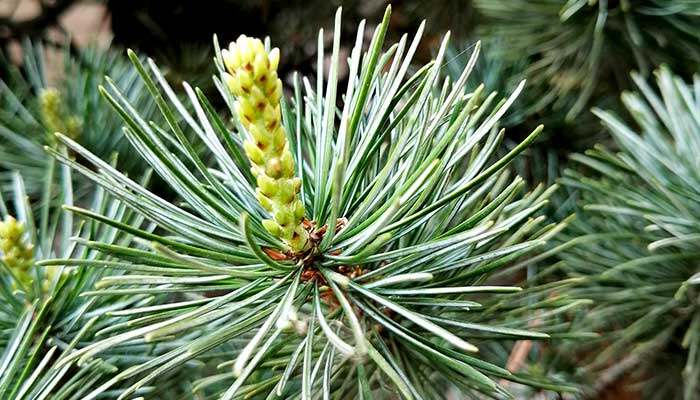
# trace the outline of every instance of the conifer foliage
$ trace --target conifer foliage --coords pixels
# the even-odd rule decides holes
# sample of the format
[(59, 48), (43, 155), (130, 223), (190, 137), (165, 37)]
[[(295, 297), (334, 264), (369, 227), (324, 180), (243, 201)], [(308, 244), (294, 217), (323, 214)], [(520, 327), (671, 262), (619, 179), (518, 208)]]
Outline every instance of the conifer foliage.
[(528, 58), (527, 75), (532, 86), (530, 102), (527, 106), (533, 113), (549, 108), (552, 115), (563, 115), (570, 124), (587, 115), (589, 106), (600, 104), (599, 100), (626, 88), (629, 71), (636, 68), (644, 76), (663, 62), (671, 65), (680, 74), (689, 75), (695, 72), (700, 59), (700, 50), (697, 45), (700, 35), (697, 27), (700, 22), (700, 2), (667, 0), (569, 0), (518, 0), (505, 2), (496, 0), (474, 0), (474, 6), (488, 21), (478, 28), (484, 36), (497, 39), (501, 46), (499, 53), (502, 59), (521, 64), (524, 57)]
[[(94, 48), (63, 50), (64, 67), (58, 79), (49, 75), (42, 41), (24, 41), (21, 67), (0, 58), (0, 331), (0, 399), (24, 400), (179, 399), (185, 400), (362, 399), (599, 399), (611, 385), (640, 392), (640, 399), (700, 399), (700, 77), (689, 78), (700, 64), (700, 1), (474, 0), (481, 32), (491, 51), (480, 60), (481, 42), (451, 44), (449, 32), (437, 42), (424, 23), (390, 44), (391, 6), (377, 26), (361, 21), (350, 38), (337, 10), (331, 34), (319, 30), (312, 76), (279, 72), (289, 42), (244, 36), (223, 45), (214, 37), (209, 91), (168, 75), (150, 58)], [(603, 131), (614, 140), (570, 157), (569, 169), (560, 170), (561, 142), (573, 142), (562, 127), (593, 135)], [(637, 91), (622, 93), (621, 107), (602, 105), (633, 82)], [(537, 141), (544, 131), (539, 117), (550, 123), (550, 141)], [(436, 45), (432, 57), (423, 51), (425, 43)], [(517, 133), (506, 140), (505, 126)]]
[[(107, 226), (99, 227), (90, 222), (74, 232), (73, 213), (51, 205), (46, 199), (55, 197), (68, 206), (72, 206), (73, 194), (70, 171), (67, 167), (55, 167), (55, 161), (47, 160), (46, 179), (58, 185), (47, 185), (43, 206), (32, 208), (28, 201), (21, 175), (14, 173), (12, 196), (6, 201), (0, 198), (0, 253), (0, 341), (2, 348), (0, 359), (0, 398), (13, 399), (65, 398), (76, 398), (117, 368), (110, 362), (119, 360), (92, 359), (81, 368), (70, 365), (60, 369), (55, 362), (65, 358), (82, 340), (90, 340), (96, 332), (107, 327), (99, 316), (107, 310), (115, 310), (135, 302), (124, 297), (109, 296), (98, 299), (83, 297), (101, 277), (104, 271), (68, 265), (52, 266), (41, 264), (46, 260), (58, 257), (79, 257), (85, 264), (106, 259), (98, 252), (81, 246), (75, 242), (94, 239), (110, 243), (128, 244), (131, 237)], [(106, 213), (127, 223), (138, 224), (142, 219), (111, 200), (98, 190), (92, 204), (96, 211)], [(75, 234), (76, 240), (69, 240)]]
[[(515, 374), (478, 356), (479, 346), (498, 340), (547, 339), (566, 329), (564, 325), (548, 326), (548, 317), (576, 303), (566, 298), (541, 298), (541, 290), (488, 282), (490, 275), (523, 262), (564, 226), (545, 223), (540, 213), (553, 189), (540, 187), (524, 194), (522, 178), (513, 177), (506, 167), (542, 130), (541, 126), (501, 158), (496, 153), (504, 134), (497, 123), (522, 89), (522, 82), (508, 98), (463, 89), (478, 55), (478, 46), (458, 80), (442, 79), (448, 34), (433, 61), (409, 74), (423, 25), (411, 41), (406, 36), (383, 52), (390, 8), (363, 53), (364, 21), (360, 25), (348, 63), (350, 80), (342, 95), (338, 86), (340, 10), (337, 15), (329, 69), (324, 76), (325, 48), (318, 47), (319, 74), (313, 79), (294, 79), (290, 101), (281, 97), (281, 83), (274, 72), (279, 54), (266, 43), (243, 37), (216, 55), (217, 85), (234, 123), (222, 119), (202, 92), (185, 84), (186, 107), (151, 60), (143, 63), (131, 52), (131, 58), (166, 122), (163, 126), (148, 123), (113, 82), (101, 91), (125, 122), (125, 135), (143, 158), (183, 198), (180, 204), (170, 204), (114, 168), (64, 134), (58, 140), (87, 162), (85, 166), (52, 149), (53, 156), (87, 176), (155, 226), (154, 234), (97, 212), (81, 215), (153, 243), (151, 251), (137, 251), (124, 245), (93, 245), (120, 261), (111, 267), (139, 273), (103, 277), (96, 295), (123, 292), (154, 295), (159, 305), (130, 310), (135, 319), (110, 331), (110, 336), (74, 351), (64, 362), (84, 363), (98, 355), (137, 343), (167, 344), (186, 335), (189, 339), (164, 354), (120, 372), (85, 398), (92, 399), (135, 378), (117, 397), (126, 398), (193, 360), (219, 356), (219, 371), (195, 381), (193, 392), (218, 398), (381, 398), (395, 392), (408, 399), (441, 398), (450, 387), (466, 396), (507, 396), (501, 378), (562, 391), (572, 388)], [(213, 164), (210, 168), (194, 151), (188, 133), (206, 145)], [(536, 309), (545, 309), (537, 325), (528, 324)], [(80, 259), (50, 261), (87, 266)]]
[[(105, 159), (117, 153), (126, 154), (130, 146), (121, 133), (122, 123), (99, 94), (98, 88), (107, 74), (122, 87), (126, 95), (150, 119), (155, 106), (150, 100), (134, 69), (126, 59), (115, 50), (104, 51), (94, 47), (90, 47), (73, 54), (68, 47), (53, 49), (59, 60), (59, 72), (48, 73), (45, 46), (40, 42), (24, 41), (23, 46), (23, 68), (17, 68), (4, 57), (0, 57), (0, 157), (0, 189), (10, 194), (13, 189), (14, 171), (21, 171), (26, 191), (33, 199), (41, 197), (41, 192), (45, 190), (44, 182), (48, 159), (43, 147), (57, 144), (53, 133), (60, 132), (69, 136)], [(122, 165), (131, 172), (143, 173), (143, 163), (136, 161), (131, 157), (123, 157)], [(82, 187), (76, 187), (76, 195), (82, 195)]]
[(596, 381), (606, 374), (600, 371), (615, 370), (618, 375), (632, 372), (647, 383), (644, 387), (650, 398), (673, 398), (696, 399), (700, 394), (700, 314), (698, 291), (700, 272), (698, 265), (700, 229), (698, 154), (700, 147), (700, 81), (697, 76), (690, 85), (674, 74), (665, 66), (655, 72), (658, 90), (637, 74), (631, 75), (640, 91), (623, 93), (622, 100), (635, 123), (631, 126), (614, 114), (603, 110), (594, 111), (615, 139), (619, 152), (599, 147), (572, 158), (590, 171), (586, 176), (574, 170), (567, 171), (563, 183), (580, 191), (578, 223), (564, 233), (572, 239), (562, 256), (565, 270), (571, 277), (584, 277), (586, 282), (575, 289), (577, 295), (592, 299), (595, 305), (586, 315), (585, 323), (593, 330), (603, 332), (599, 344), (603, 349), (588, 352), (590, 359), (589, 367)]

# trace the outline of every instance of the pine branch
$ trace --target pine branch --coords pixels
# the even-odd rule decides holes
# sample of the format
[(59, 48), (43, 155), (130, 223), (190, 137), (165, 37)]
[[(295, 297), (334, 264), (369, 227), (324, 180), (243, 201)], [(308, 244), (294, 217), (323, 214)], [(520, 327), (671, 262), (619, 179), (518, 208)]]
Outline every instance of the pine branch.
[[(443, 41), (435, 60), (411, 74), (409, 68), (421, 37), (423, 25), (411, 41), (406, 38), (382, 51), (390, 14), (389, 8), (364, 54), (364, 22), (360, 26), (349, 60), (348, 86), (340, 97), (336, 71), (340, 62), (340, 10), (337, 14), (328, 75), (324, 74), (325, 49), (319, 33), (317, 80), (294, 78), (292, 100), (282, 98), (278, 107), (296, 175), (301, 181), (297, 195), (307, 212), (302, 225), (312, 243), (301, 251), (289, 251), (280, 231), (263, 227), (271, 208), (260, 204), (248, 169), (261, 161), (242, 144), (267, 141), (247, 117), (242, 89), (233, 95), (224, 83), (225, 59), (217, 43), (215, 83), (234, 119), (231, 125), (213, 111), (203, 92), (184, 84), (187, 106), (177, 95), (154, 62), (129, 54), (144, 85), (158, 106), (166, 124), (150, 124), (115, 82), (108, 81), (102, 93), (124, 122), (126, 138), (155, 171), (183, 200), (176, 206), (142, 186), (69, 137), (58, 134), (59, 141), (85, 161), (86, 166), (49, 148), (55, 158), (85, 175), (158, 229), (149, 232), (124, 224), (107, 215), (81, 212), (81, 216), (155, 244), (150, 251), (95, 241), (82, 241), (83, 246), (119, 260), (111, 267), (120, 273), (100, 279), (95, 290), (83, 294), (97, 298), (116, 295), (153, 296), (158, 305), (133, 310), (132, 320), (103, 331), (104, 338), (76, 351), (58, 365), (86, 361), (135, 343), (157, 343), (172, 350), (120, 373), (107, 383), (85, 395), (90, 400), (119, 385), (129, 385), (117, 398), (129, 398), (160, 379), (168, 371), (179, 371), (189, 362), (212, 359), (225, 353), (218, 370), (196, 380), (193, 389), (199, 396), (281, 398), (383, 396), (396, 391), (406, 398), (430, 398), (452, 386), (468, 396), (506, 395), (498, 380), (512, 379), (554, 390), (575, 390), (559, 383), (523, 379), (473, 353), (491, 343), (522, 338), (542, 340), (567, 329), (563, 324), (549, 325), (559, 314), (582, 303), (570, 299), (542, 299), (542, 289), (487, 284), (494, 273), (528, 261), (563, 224), (542, 225), (540, 214), (551, 192), (543, 187), (524, 193), (522, 178), (512, 177), (506, 167), (543, 131), (541, 127), (503, 156), (496, 156), (503, 134), (497, 124), (522, 89), (522, 82), (508, 98), (498, 99), (496, 94), (483, 95), (483, 85), (468, 93), (464, 88), (478, 55), (478, 45), (458, 80), (451, 84), (442, 78), (448, 38)], [(527, 325), (541, 306), (543, 310), (537, 332)], [(94, 267), (78, 258), (54, 262)], [(208, 153), (203, 159), (194, 148), (203, 142)], [(263, 52), (271, 52), (267, 40)]]

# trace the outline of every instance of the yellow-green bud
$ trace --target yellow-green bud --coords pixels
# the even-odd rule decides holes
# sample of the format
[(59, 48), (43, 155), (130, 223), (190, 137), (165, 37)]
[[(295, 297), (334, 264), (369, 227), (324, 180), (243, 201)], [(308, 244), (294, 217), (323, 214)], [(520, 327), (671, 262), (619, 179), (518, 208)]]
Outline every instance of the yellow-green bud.
[(260, 164), (264, 163), (264, 154), (252, 141), (246, 141), (242, 144), (244, 145), (244, 149), (246, 153), (250, 159), (253, 164)]
[(285, 185), (280, 185), (279, 190), (278, 197), (282, 202), (286, 204), (291, 205), (291, 203), (295, 201), (296, 197), (295, 186), (292, 180), (286, 180)]
[(282, 94), (282, 84), (277, 74), (280, 54), (276, 48), (267, 53), (261, 40), (241, 35), (236, 41), (231, 43), (228, 49), (222, 50), (222, 56), (227, 72), (224, 77), (227, 87), (236, 98), (237, 102), (235, 109), (239, 119), (250, 136), (244, 142), (244, 149), (252, 165), (252, 171), (258, 184), (257, 197), (262, 206), (271, 214), (274, 220), (264, 220), (263, 225), (271, 234), (281, 238), (293, 251), (298, 252), (307, 249), (309, 245), (309, 235), (302, 223), (305, 214), (303, 203), (296, 197), (301, 188), (301, 181), (295, 177), (295, 169), (294, 160), (288, 146), (286, 133), (281, 123), (280, 101)]
[(69, 137), (76, 139), (80, 135), (82, 128), (82, 120), (75, 115), (71, 115), (66, 119), (65, 134)]
[(63, 102), (60, 92), (54, 88), (46, 88), (40, 94), (40, 99), (42, 116), (44, 123), (50, 134), (57, 132), (62, 133), (74, 139), (78, 137), (82, 128), (82, 122), (78, 116), (74, 115), (68, 115), (64, 109)]
[(280, 160), (276, 157), (271, 157), (273, 158), (268, 159), (265, 166), (265, 173), (272, 178), (277, 179), (282, 177), (282, 168)]
[(284, 227), (291, 224), (292, 223), (294, 219), (292, 213), (287, 209), (278, 209), (274, 216), (277, 223), (283, 227)]
[(281, 234), (281, 228), (278, 223), (273, 220), (268, 219), (264, 219), (262, 223), (266, 230), (272, 234), (278, 236)]
[(257, 182), (260, 192), (266, 196), (271, 198), (276, 195), (279, 191), (279, 184), (278, 180), (276, 180), (265, 174), (259, 174), (257, 177)]
[(268, 212), (272, 210), (272, 204), (271, 200), (260, 191), (260, 189), (256, 189), (256, 196), (258, 200), (265, 210), (269, 211)]
[(282, 176), (293, 179), (294, 189), (296, 191), (297, 187), (296, 182), (293, 178), (294, 176), (294, 161), (291, 152), (287, 151), (283, 152), (279, 160), (280, 164), (281, 172)]
[(31, 282), (30, 270), (34, 262), (33, 245), (25, 243), (23, 236), (25, 232), (24, 226), (13, 217), (7, 216), (4, 220), (0, 222), (0, 251), (2, 254), (2, 259), (5, 264), (13, 273), (23, 286), (28, 286)]
[(297, 199), (294, 203), (294, 215), (296, 219), (303, 218), (305, 211), (303, 205), (300, 200)]

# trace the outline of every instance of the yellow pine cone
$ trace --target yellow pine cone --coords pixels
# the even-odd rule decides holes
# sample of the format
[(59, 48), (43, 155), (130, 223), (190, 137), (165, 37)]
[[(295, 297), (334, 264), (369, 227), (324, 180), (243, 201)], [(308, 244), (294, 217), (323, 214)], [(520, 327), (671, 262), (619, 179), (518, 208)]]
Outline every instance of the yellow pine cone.
[(24, 226), (11, 216), (7, 216), (0, 224), (0, 251), (2, 254), (2, 260), (5, 264), (15, 275), (24, 286), (29, 286), (31, 279), (30, 270), (34, 261), (33, 246), (24, 242), (22, 238), (25, 231)]
[(261, 40), (241, 35), (236, 42), (232, 42), (227, 50), (221, 50), (227, 72), (225, 78), (227, 86), (237, 100), (236, 111), (241, 122), (250, 135), (244, 142), (244, 149), (252, 165), (252, 172), (257, 182), (257, 197), (261, 204), (271, 215), (274, 219), (262, 221), (265, 228), (272, 234), (280, 238), (295, 252), (303, 251), (309, 247), (309, 236), (302, 224), (305, 213), (304, 207), (298, 196), (301, 186), (301, 181), (295, 174), (294, 160), (290, 151), (285, 130), (281, 123), (280, 99), (282, 95), (282, 84), (276, 73), (279, 61), (279, 50), (276, 48), (267, 53)]
[(41, 111), (44, 122), (51, 134), (58, 132), (62, 133), (73, 139), (78, 137), (82, 128), (82, 123), (76, 115), (64, 116), (67, 114), (64, 109), (60, 92), (54, 88), (45, 88), (40, 95)]

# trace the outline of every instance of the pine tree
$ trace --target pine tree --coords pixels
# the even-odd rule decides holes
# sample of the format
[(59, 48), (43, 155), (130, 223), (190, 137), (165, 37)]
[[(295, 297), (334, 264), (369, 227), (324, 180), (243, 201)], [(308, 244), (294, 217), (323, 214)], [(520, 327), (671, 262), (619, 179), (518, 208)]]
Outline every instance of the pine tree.
[[(410, 42), (406, 36), (382, 52), (390, 14), (389, 9), (363, 54), (364, 22), (360, 23), (349, 63), (349, 82), (343, 95), (338, 87), (340, 11), (337, 15), (327, 80), (324, 76), (325, 47), (318, 48), (318, 74), (314, 80), (294, 78), (289, 101), (285, 97), (275, 71), (280, 55), (268, 42), (242, 37), (224, 51), (217, 50), (215, 84), (226, 103), (232, 123), (221, 117), (201, 91), (184, 84), (188, 105), (183, 104), (155, 64), (129, 55), (166, 123), (151, 125), (115, 82), (100, 90), (125, 123), (125, 136), (159, 176), (183, 199), (174, 205), (142, 186), (65, 134), (56, 137), (86, 163), (81, 163), (50, 147), (52, 155), (96, 183), (154, 226), (152, 232), (102, 213), (77, 211), (82, 217), (152, 243), (150, 251), (92, 240), (84, 245), (118, 260), (98, 283), (97, 297), (114, 293), (151, 296), (157, 304), (130, 309), (131, 321), (110, 328), (109, 335), (72, 353), (63, 361), (83, 363), (106, 352), (119, 351), (127, 358), (141, 355), (130, 344), (162, 346), (171, 350), (120, 372), (84, 397), (91, 400), (122, 384), (117, 399), (127, 398), (195, 360), (219, 360), (218, 371), (195, 381), (193, 390), (199, 396), (221, 398), (385, 398), (397, 393), (404, 398), (443, 398), (448, 389), (470, 398), (509, 396), (500, 381), (504, 379), (566, 392), (575, 388), (511, 372), (479, 356), (478, 350), (496, 342), (520, 339), (545, 340), (566, 332), (566, 324), (550, 324), (559, 314), (581, 303), (569, 296), (543, 297), (545, 288), (570, 286), (569, 280), (542, 288), (504, 285), (494, 275), (518, 269), (566, 224), (545, 224), (541, 211), (555, 187), (540, 186), (527, 192), (506, 166), (541, 134), (540, 126), (504, 156), (495, 155), (504, 135), (497, 123), (522, 89), (522, 82), (508, 98), (464, 88), (478, 55), (479, 45), (456, 82), (442, 77), (448, 38), (444, 39), (434, 61), (408, 74), (424, 25)], [(95, 268), (80, 257), (50, 262)], [(196, 141), (206, 144), (208, 155), (201, 158), (194, 149)]]
[[(452, 45), (449, 33), (442, 38), (428, 63), (424, 45), (436, 40), (422, 22), (413, 36), (389, 33), (391, 7), (369, 35), (362, 20), (351, 39), (338, 9), (331, 34), (318, 32), (315, 65), (287, 77), (280, 65), (297, 59), (300, 42), (242, 36), (222, 47), (215, 37), (213, 58), (198, 44), (177, 57), (199, 71), (216, 71), (213, 78), (179, 76), (132, 51), (61, 48), (63, 67), (58, 80), (49, 77), (42, 41), (24, 41), (21, 67), (0, 59), (0, 400), (201, 399), (581, 399), (605, 397), (610, 386), (639, 391), (642, 399), (694, 400), (700, 397), (699, 219), (700, 77), (689, 78), (700, 62), (700, 2), (660, 0), (621, 1), (547, 0), (501, 2), (474, 0), (479, 33), (488, 47), (482, 56), (480, 41)], [(413, 26), (413, 14), (433, 12), (446, 18), (471, 14), (471, 8), (456, 1), (434, 11), (414, 1), (403, 3), (401, 24)], [(602, 132), (598, 146), (561, 162), (568, 151)], [(263, 29), (295, 31), (296, 25), (279, 22), (295, 16), (278, 10), (278, 20)]]

